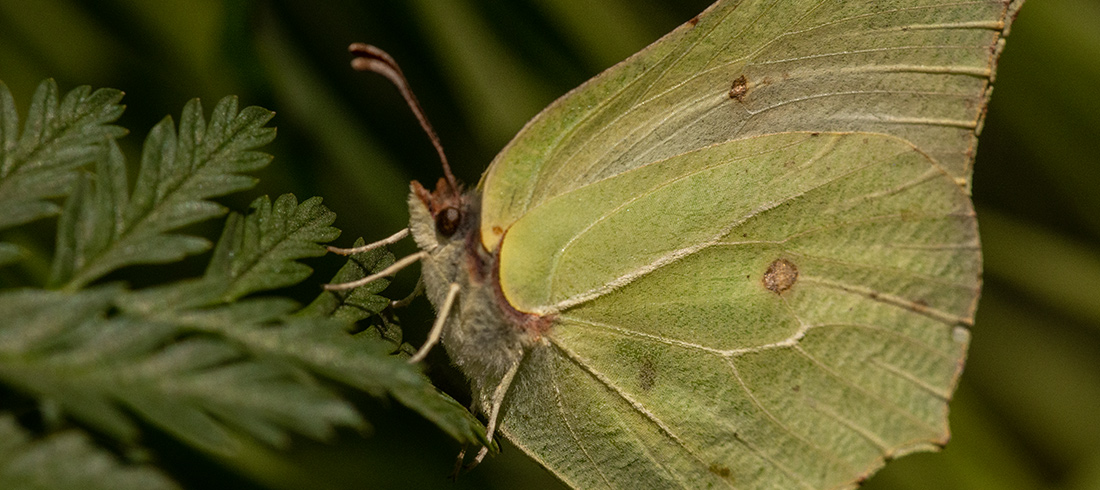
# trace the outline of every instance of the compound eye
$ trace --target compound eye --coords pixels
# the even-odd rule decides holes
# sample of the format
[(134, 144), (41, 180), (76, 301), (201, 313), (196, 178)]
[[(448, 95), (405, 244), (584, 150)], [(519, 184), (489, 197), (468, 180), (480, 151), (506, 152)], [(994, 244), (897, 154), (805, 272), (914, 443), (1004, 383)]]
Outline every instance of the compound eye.
[(436, 215), (435, 220), (436, 228), (437, 232), (446, 237), (450, 237), (456, 232), (461, 219), (461, 212), (456, 208), (452, 207), (448, 207), (443, 209)]

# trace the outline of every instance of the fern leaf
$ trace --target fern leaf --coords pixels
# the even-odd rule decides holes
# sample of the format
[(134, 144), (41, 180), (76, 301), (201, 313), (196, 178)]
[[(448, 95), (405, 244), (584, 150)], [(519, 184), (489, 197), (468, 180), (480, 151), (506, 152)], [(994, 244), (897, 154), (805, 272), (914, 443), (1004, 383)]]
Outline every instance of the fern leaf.
[(242, 344), (255, 355), (273, 358), (299, 365), (307, 370), (366, 392), (378, 397), (388, 395), (430, 420), (461, 443), (487, 444), (483, 426), (460, 404), (434, 387), (417, 366), (408, 363), (406, 358), (391, 355), (387, 343), (363, 337), (350, 337), (345, 333), (341, 322), (312, 318), (297, 318), (278, 328), (241, 328), (240, 323), (205, 324)]
[(206, 449), (228, 453), (235, 449), (225, 430), (227, 426), (247, 433), (259, 440), (274, 446), (285, 446), (289, 441), (289, 430), (317, 439), (330, 439), (336, 426), (362, 427), (364, 423), (356, 411), (349, 404), (318, 384), (309, 382), (304, 374), (284, 364), (241, 359), (240, 353), (226, 343), (210, 339), (196, 339), (173, 344), (155, 356), (147, 358), (138, 364), (127, 366), (124, 372), (137, 381), (116, 392), (116, 396), (141, 415), (184, 440)]
[(80, 366), (93, 373), (100, 368), (96, 354), (113, 362), (120, 362), (121, 358), (112, 358), (120, 351), (147, 351), (166, 341), (175, 333), (170, 329), (136, 329), (131, 332), (124, 332), (114, 341), (122, 345), (114, 349), (101, 345), (92, 348), (88, 344), (96, 329), (102, 322), (111, 306), (123, 292), (119, 286), (106, 286), (73, 293), (29, 289), (9, 291), (0, 294), (0, 309), (7, 321), (0, 326), (0, 381), (38, 398), (51, 400), (72, 416), (120, 440), (134, 440), (137, 436), (137, 430), (131, 419), (106, 397), (109, 387), (83, 384), (70, 374), (80, 374)]
[[(298, 313), (299, 316), (328, 316), (351, 324), (379, 313), (389, 306), (391, 300), (379, 294), (388, 287), (390, 280), (385, 277), (349, 291), (327, 291), (322, 293), (312, 302)], [(395, 260), (393, 255), (384, 247), (353, 255), (332, 279), (331, 283), (349, 282), (381, 270), (393, 264)], [(396, 331), (396, 335), (388, 331), (386, 337), (400, 344), (401, 340), (400, 331)], [(366, 242), (359, 237), (352, 247), (360, 247)]]
[(8, 415), (0, 415), (0, 488), (10, 489), (149, 490), (172, 490), (180, 488), (163, 474), (149, 467), (122, 464), (110, 453), (94, 445), (85, 434), (75, 431), (56, 433), (36, 441)]
[(330, 226), (335, 220), (335, 215), (321, 204), (321, 199), (316, 197), (299, 203), (291, 193), (279, 197), (274, 204), (265, 196), (253, 201), (251, 214), (244, 216), (235, 213), (230, 215), (206, 272), (208, 279), (220, 278), (228, 284), (222, 298), (226, 303), (256, 292), (291, 286), (309, 277), (313, 270), (296, 260), (324, 255), (326, 251), (320, 244), (337, 238), (340, 231)]
[(289, 430), (320, 439), (332, 436), (335, 426), (363, 427), (363, 420), (349, 404), (314, 382), (301, 371), (287, 364), (250, 358), (238, 348), (218, 338), (200, 336), (174, 341), (185, 330), (197, 331), (213, 317), (236, 325), (259, 310), (278, 317), (294, 305), (287, 301), (267, 302), (258, 308), (248, 302), (235, 303), (206, 314), (167, 315), (171, 322), (126, 314), (108, 315), (108, 307), (126, 302), (120, 288), (101, 287), (73, 294), (54, 291), (29, 290), (0, 293), (0, 311), (15, 312), (15, 321), (0, 329), (0, 380), (37, 398), (51, 400), (73, 417), (119, 440), (134, 441), (138, 432), (128, 413), (134, 413), (196, 447), (229, 454), (235, 448), (229, 429), (241, 431), (272, 445), (286, 444)]
[(99, 212), (84, 212), (88, 237), (82, 243), (71, 267), (54, 267), (59, 274), (52, 278), (51, 285), (77, 289), (112, 271), (128, 265), (171, 262), (208, 249), (211, 245), (206, 239), (169, 232), (179, 228), (222, 215), (226, 208), (208, 199), (252, 188), (256, 179), (241, 174), (261, 169), (270, 162), (271, 156), (253, 150), (271, 141), (275, 133), (273, 128), (264, 127), (274, 114), (257, 106), (238, 110), (237, 98), (227, 96), (217, 104), (208, 123), (204, 119), (201, 105), (197, 99), (186, 104), (180, 120), (178, 134), (170, 117), (164, 119), (151, 131), (144, 145), (141, 164), (132, 196), (125, 193), (125, 168), (116, 149), (108, 149), (107, 164), (99, 168), (98, 183), (93, 190), (97, 195), (86, 199), (81, 208), (99, 204)]
[[(295, 337), (305, 334), (287, 331), (282, 342), (292, 349), (291, 357), (330, 378), (371, 393), (386, 393), (434, 423), (457, 441), (464, 443), (488, 444), (482, 424), (454, 399), (437, 389), (417, 367), (407, 363), (407, 356), (399, 355), (382, 356), (384, 346), (389, 342), (396, 343), (399, 348), (409, 347), (401, 342), (401, 333), (397, 325), (387, 325), (386, 330), (375, 334), (385, 340), (361, 334), (355, 337), (363, 347), (339, 338), (331, 338), (324, 342), (332, 347), (311, 353), (309, 347), (319, 347), (321, 339), (318, 335), (309, 341)], [(350, 291), (327, 291), (321, 294), (308, 306), (299, 312), (298, 316), (325, 315), (349, 324), (380, 313), (389, 306), (390, 300), (378, 294), (388, 286), (388, 279), (380, 279)], [(333, 278), (332, 283), (349, 282), (379, 271), (393, 263), (395, 257), (383, 247), (352, 256)], [(364, 242), (360, 237), (353, 246), (361, 246)], [(373, 357), (364, 356), (365, 352), (373, 352)], [(325, 360), (330, 359), (340, 359), (339, 363)], [(405, 354), (409, 349), (398, 349)]]
[[(96, 159), (103, 143), (126, 134), (125, 130), (112, 124), (122, 113), (124, 107), (118, 104), (123, 92), (111, 89), (100, 89), (93, 92), (89, 87), (79, 87), (60, 97), (54, 80), (45, 80), (36, 90), (21, 135), (18, 129), (19, 119), (11, 92), (0, 81), (0, 210), (0, 230), (57, 214), (61, 208), (48, 199), (68, 195), (77, 176), (76, 169)], [(18, 255), (7, 254), (7, 260), (14, 260)], [(9, 244), (5, 248), (15, 248)]]
[[(435, 388), (418, 367), (407, 363), (399, 327), (391, 326), (378, 335), (348, 335), (348, 325), (365, 317), (387, 318), (390, 301), (378, 294), (389, 284), (385, 279), (347, 293), (323, 293), (306, 309), (284, 298), (245, 298), (254, 293), (298, 284), (312, 272), (297, 260), (324, 254), (322, 243), (335, 239), (334, 216), (316, 197), (299, 203), (293, 195), (256, 199), (249, 215), (231, 214), (204, 277), (132, 292), (119, 285), (87, 286), (120, 267), (172, 261), (211, 248), (208, 240), (179, 233), (177, 229), (224, 214), (226, 209), (209, 199), (252, 187), (256, 180), (244, 174), (265, 166), (272, 157), (254, 150), (274, 137), (274, 130), (265, 126), (273, 114), (253, 106), (239, 111), (236, 98), (222, 99), (207, 121), (197, 100), (186, 104), (177, 129), (170, 117), (158, 124), (145, 141), (140, 168), (131, 195), (124, 157), (114, 140), (123, 130), (107, 125), (121, 108), (108, 92), (77, 89), (60, 101), (53, 83), (44, 83), (37, 94), (21, 136), (11, 96), (0, 86), (0, 211), (0, 227), (60, 212), (49, 290), (20, 289), (0, 292), (0, 384), (31, 396), (105, 436), (131, 443), (140, 436), (138, 419), (158, 427), (189, 444), (211, 452), (232, 453), (240, 433), (275, 446), (286, 445), (292, 432), (324, 440), (339, 427), (364, 428), (365, 422), (353, 408), (319, 380), (332, 380), (380, 397), (391, 397), (424, 415), (460, 442), (486, 444), (484, 428), (465, 408)], [(355, 256), (337, 275), (338, 282), (356, 279), (394, 263), (389, 251), (377, 250)], [(20, 257), (17, 247), (0, 243), (0, 263)], [(67, 196), (62, 207), (48, 199)], [(23, 447), (20, 458), (34, 451)]]

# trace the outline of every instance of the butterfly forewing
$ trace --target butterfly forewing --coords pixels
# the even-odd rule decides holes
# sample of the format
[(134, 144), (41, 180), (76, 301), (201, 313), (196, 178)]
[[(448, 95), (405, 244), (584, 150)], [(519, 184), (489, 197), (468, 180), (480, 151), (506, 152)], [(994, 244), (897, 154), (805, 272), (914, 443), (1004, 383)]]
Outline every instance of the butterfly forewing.
[(1002, 34), (1021, 2), (930, 0), (801, 1), (780, 0), (719, 1), (704, 14), (558, 100), (529, 123), (493, 162), (481, 184), (484, 195), (482, 234), (486, 248), (495, 249), (502, 234), (517, 219), (546, 199), (632, 168), (717, 143), (747, 136), (787, 131), (863, 131), (895, 135), (910, 141), (968, 189), (976, 135), (982, 120)]

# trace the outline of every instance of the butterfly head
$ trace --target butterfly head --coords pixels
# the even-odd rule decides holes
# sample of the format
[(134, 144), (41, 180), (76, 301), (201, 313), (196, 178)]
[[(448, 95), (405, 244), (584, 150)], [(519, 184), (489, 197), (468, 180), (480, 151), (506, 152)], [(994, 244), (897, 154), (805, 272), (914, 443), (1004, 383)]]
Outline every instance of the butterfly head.
[(430, 192), (417, 181), (411, 182), (411, 187), (415, 196), (425, 207), (431, 217), (431, 221), (434, 225), (436, 233), (446, 238), (453, 236), (458, 230), (464, 219), (463, 201), (460, 191), (453, 186), (445, 179), (441, 178), (437, 183), (435, 190)]
[(435, 187), (434, 191), (430, 191), (417, 181), (411, 182), (410, 208), (412, 233), (421, 249), (430, 252), (441, 246), (454, 242), (463, 243), (468, 235), (477, 228), (476, 196), (468, 193), (463, 193), (461, 187), (453, 186), (447, 179), (441, 178)]

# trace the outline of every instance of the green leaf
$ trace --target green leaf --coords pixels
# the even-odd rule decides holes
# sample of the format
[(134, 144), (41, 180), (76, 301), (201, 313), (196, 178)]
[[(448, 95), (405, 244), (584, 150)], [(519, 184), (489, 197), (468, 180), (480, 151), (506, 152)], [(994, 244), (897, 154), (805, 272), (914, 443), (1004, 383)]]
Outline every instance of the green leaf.
[(0, 415), (0, 488), (13, 489), (148, 490), (168, 490), (180, 488), (160, 472), (150, 467), (121, 464), (112, 454), (94, 445), (85, 434), (75, 431), (56, 433), (36, 441), (9, 415)]
[[(324, 291), (309, 305), (297, 313), (302, 316), (327, 316), (350, 323), (362, 320), (382, 312), (390, 303), (390, 299), (379, 294), (388, 287), (390, 281), (387, 277), (348, 291)], [(338, 271), (330, 282), (334, 284), (349, 282), (381, 270), (393, 264), (395, 260), (392, 253), (383, 247), (351, 256), (345, 265)], [(352, 246), (359, 247), (366, 243), (359, 237)], [(399, 330), (393, 341), (400, 343), (401, 337)]]
[(122, 92), (112, 89), (100, 89), (93, 92), (88, 86), (79, 87), (59, 98), (57, 84), (51, 79), (41, 83), (35, 93), (21, 135), (18, 129), (19, 119), (12, 95), (6, 86), (0, 81), (0, 210), (0, 229), (5, 229), (56, 214), (61, 209), (48, 199), (66, 195), (71, 188), (77, 168), (94, 160), (101, 150), (102, 143), (127, 133), (124, 129), (111, 124), (122, 114), (123, 106), (117, 103), (122, 99)]
[(348, 338), (340, 322), (309, 318), (300, 318), (276, 328), (256, 328), (242, 329), (239, 324), (228, 322), (222, 324), (206, 323), (228, 337), (239, 342), (255, 355), (274, 358), (299, 365), (306, 369), (376, 396), (389, 395), (433, 422), (459, 442), (466, 443), (486, 444), (484, 428), (464, 407), (434, 387), (417, 366), (411, 364), (403, 357), (391, 355), (387, 343), (363, 337)]
[(105, 332), (104, 318), (111, 305), (122, 292), (119, 287), (103, 287), (74, 293), (28, 289), (11, 291), (0, 294), (0, 311), (9, 321), (0, 326), (0, 381), (38, 398), (51, 400), (72, 416), (120, 440), (134, 440), (137, 436), (137, 430), (130, 417), (120, 410), (106, 394), (116, 386), (115, 379), (97, 383), (87, 378), (111, 372), (109, 365), (124, 363), (138, 353), (146, 352), (168, 339), (174, 332), (168, 329), (134, 329), (126, 332), (111, 330), (118, 337), (114, 339), (97, 335)]
[(256, 292), (294, 285), (305, 279), (313, 272), (311, 268), (295, 260), (323, 255), (327, 252), (319, 243), (331, 241), (339, 235), (339, 230), (330, 226), (335, 220), (335, 215), (321, 204), (321, 199), (316, 197), (298, 204), (294, 195), (286, 194), (277, 199), (273, 206), (267, 195), (252, 202), (252, 213), (246, 217), (235, 213), (230, 215), (206, 272), (206, 277), (222, 279), (229, 284), (221, 299), (228, 302)]
[[(36, 98), (22, 139), (14, 139), (16, 123), (10, 93), (0, 95), (0, 135), (13, 172), (34, 168), (55, 191), (32, 193), (40, 203), (22, 206), (27, 216), (60, 213), (49, 283), (54, 289), (19, 289), (0, 292), (0, 313), (8, 320), (0, 326), (0, 385), (26, 395), (57, 414), (50, 419), (70, 419), (108, 438), (134, 445), (141, 437), (141, 420), (192, 446), (221, 455), (234, 454), (242, 434), (271, 446), (286, 446), (292, 432), (316, 439), (330, 439), (338, 427), (364, 428), (366, 423), (351, 405), (320, 380), (335, 381), (379, 397), (391, 397), (423, 414), (460, 442), (487, 444), (483, 427), (464, 407), (436, 389), (418, 367), (408, 363), (399, 327), (389, 324), (393, 315), (379, 315), (391, 302), (379, 294), (390, 282), (383, 279), (349, 293), (324, 293), (305, 310), (290, 299), (275, 297), (241, 298), (302, 282), (313, 272), (297, 260), (326, 253), (321, 244), (337, 237), (333, 215), (316, 197), (299, 203), (293, 195), (256, 199), (249, 214), (231, 214), (204, 276), (133, 292), (118, 284), (89, 287), (92, 282), (121, 267), (172, 261), (209, 248), (207, 239), (184, 235), (174, 230), (223, 214), (225, 209), (209, 199), (248, 188), (256, 182), (243, 174), (266, 165), (271, 157), (253, 150), (275, 136), (265, 125), (272, 113), (255, 107), (238, 111), (235, 98), (222, 99), (207, 122), (197, 100), (186, 105), (177, 130), (169, 118), (156, 125), (146, 140), (141, 165), (131, 194), (125, 158), (108, 131), (78, 151), (72, 138), (50, 150), (69, 159), (9, 159), (23, 149), (58, 140), (55, 119), (70, 117), (88, 90), (59, 101), (52, 84), (45, 84)], [(377, 250), (355, 256), (337, 275), (337, 281), (353, 280), (394, 263), (389, 251)], [(388, 326), (378, 335), (350, 335), (350, 323), (373, 315)], [(0, 261), (17, 259), (24, 251), (12, 244), (0, 244)], [(0, 215), (13, 216), (4, 205), (20, 204), (0, 196)], [(32, 450), (18, 447), (19, 457), (26, 457)], [(62, 205), (46, 200), (67, 195)], [(93, 161), (93, 169), (78, 168)]]
[[(295, 339), (304, 332), (291, 330), (286, 332), (283, 342), (294, 350), (286, 354), (323, 375), (374, 394), (388, 393), (402, 404), (416, 411), (461, 443), (486, 444), (484, 427), (470, 412), (449, 396), (435, 388), (424, 374), (405, 360), (412, 348), (401, 342), (401, 332), (399, 326), (386, 322), (383, 317), (383, 325), (376, 334), (368, 334), (372, 329), (357, 336), (359, 343), (349, 343), (337, 337), (331, 337), (326, 346), (317, 345), (318, 338), (314, 339), (313, 349), (297, 348), (306, 344)], [(380, 313), (389, 306), (390, 300), (378, 294), (388, 286), (389, 280), (384, 278), (349, 291), (325, 291), (299, 312), (299, 316), (326, 315), (343, 322), (359, 321)], [(345, 266), (336, 273), (331, 283), (349, 282), (379, 271), (393, 264), (393, 254), (383, 247), (351, 256)], [(391, 355), (382, 349), (385, 343), (375, 341), (378, 337), (398, 345), (398, 356)], [(365, 243), (360, 237), (352, 246), (359, 247)]]
[(77, 289), (112, 271), (128, 265), (171, 262), (208, 249), (210, 245), (206, 239), (168, 232), (179, 228), (222, 215), (226, 208), (208, 199), (252, 188), (256, 180), (240, 174), (260, 169), (270, 162), (271, 156), (252, 150), (271, 141), (275, 134), (275, 129), (264, 127), (274, 114), (257, 106), (239, 110), (236, 98), (227, 96), (217, 104), (208, 123), (204, 119), (201, 105), (197, 99), (190, 101), (185, 107), (181, 117), (178, 135), (171, 118), (165, 118), (150, 133), (145, 142), (140, 169), (132, 196), (126, 194), (125, 166), (117, 149), (110, 148), (104, 164), (97, 169), (100, 173), (95, 197), (89, 197), (82, 207), (94, 207), (99, 212), (83, 212), (87, 237), (77, 242), (71, 267), (55, 265), (51, 285)]
[[(174, 311), (152, 318), (130, 314), (106, 315), (112, 303), (125, 304), (120, 288), (100, 288), (75, 294), (28, 290), (0, 294), (0, 310), (14, 315), (14, 321), (0, 330), (0, 380), (36, 397), (53, 401), (73, 417), (120, 440), (133, 441), (138, 432), (127, 412), (132, 412), (189, 443), (210, 450), (229, 454), (235, 447), (228, 430), (239, 430), (271, 445), (286, 445), (289, 430), (320, 439), (331, 437), (335, 426), (361, 427), (363, 422), (352, 407), (290, 365), (249, 358), (239, 349), (219, 338), (197, 337), (174, 340), (182, 331), (204, 329), (204, 324), (219, 321), (238, 327), (249, 318), (263, 323), (286, 312), (286, 301), (245, 302), (187, 315)], [(256, 312), (274, 312), (265, 317)]]

